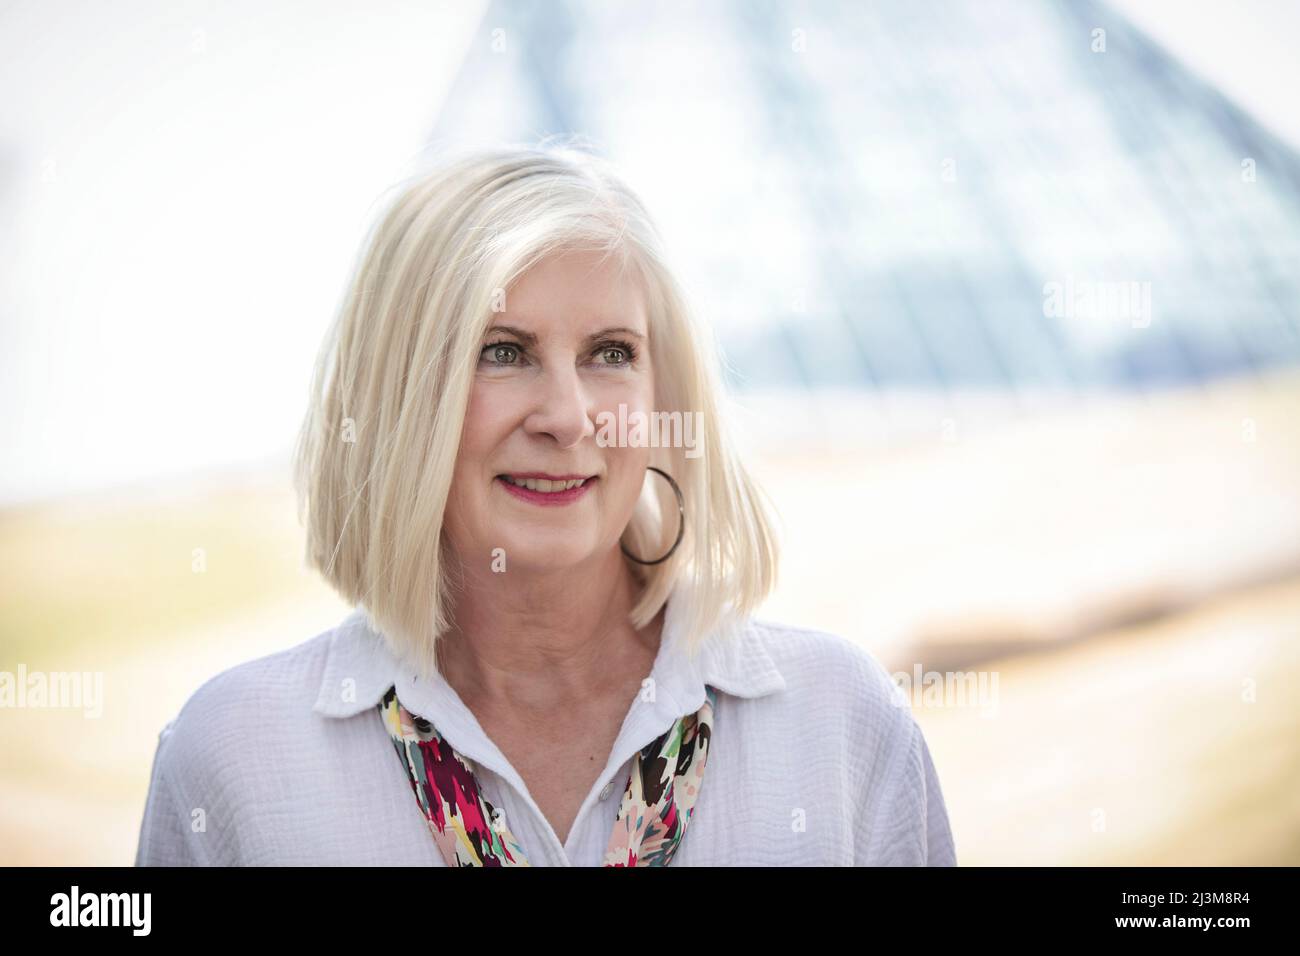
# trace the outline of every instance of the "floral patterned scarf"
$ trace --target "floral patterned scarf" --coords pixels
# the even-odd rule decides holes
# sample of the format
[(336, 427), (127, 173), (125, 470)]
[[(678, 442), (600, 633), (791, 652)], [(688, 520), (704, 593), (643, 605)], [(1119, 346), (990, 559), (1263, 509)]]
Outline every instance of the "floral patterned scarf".
[[(454, 751), (428, 720), (409, 712), (397, 699), (395, 686), (386, 693), (378, 707), (435, 842), (448, 866), (530, 866), (523, 850), (497, 811), (479, 790), (471, 762)], [(681, 717), (667, 731), (636, 754), (605, 853), (603, 867), (666, 866), (683, 839), (699, 793), (709, 750), (716, 690), (706, 686), (706, 700), (698, 712)]]

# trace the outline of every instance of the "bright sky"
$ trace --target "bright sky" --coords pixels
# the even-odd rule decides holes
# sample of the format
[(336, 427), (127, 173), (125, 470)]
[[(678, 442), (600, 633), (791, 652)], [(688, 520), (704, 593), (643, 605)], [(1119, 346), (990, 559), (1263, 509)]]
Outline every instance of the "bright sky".
[(283, 451), (304, 408), (311, 354), (326, 326), (376, 199), (420, 151), (484, 6), (481, 2), (358, 4), (354, 2), (165, 2), (7, 2), (0, 10), (0, 336), (0, 502), (263, 458)]
[(1300, 35), (1300, 4), (1292, 0), (1235, 0), (1229, 4), (1219, 0), (1110, 0), (1111, 5), (1143, 30), (1169, 52), (1292, 145), (1300, 149), (1300, 109), (1296, 108), (1295, 91), (1300, 88), (1300, 58), (1295, 51), (1296, 38)]

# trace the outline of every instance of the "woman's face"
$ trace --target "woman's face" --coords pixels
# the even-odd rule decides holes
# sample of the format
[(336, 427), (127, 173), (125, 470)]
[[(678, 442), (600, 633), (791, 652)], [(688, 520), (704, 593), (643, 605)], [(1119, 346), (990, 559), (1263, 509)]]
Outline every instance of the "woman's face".
[[(515, 283), (482, 342), (451, 488), (445, 524), (449, 544), (470, 569), (551, 571), (572, 566), (615, 549), (640, 495), (650, 454), (647, 447), (601, 447), (596, 438), (602, 412), (646, 415), (653, 409), (654, 395), (645, 303), (633, 279), (620, 276), (616, 257), (601, 264), (599, 252), (568, 251), (539, 262)], [(563, 486), (581, 477), (581, 486), (557, 492)]]

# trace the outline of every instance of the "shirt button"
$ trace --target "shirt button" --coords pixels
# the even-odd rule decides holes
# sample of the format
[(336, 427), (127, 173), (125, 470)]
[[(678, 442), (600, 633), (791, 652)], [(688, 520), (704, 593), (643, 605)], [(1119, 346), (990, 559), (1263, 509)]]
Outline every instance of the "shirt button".
[(599, 794), (599, 799), (603, 801), (603, 800), (607, 799), (611, 791), (612, 786), (612, 782), (606, 784)]

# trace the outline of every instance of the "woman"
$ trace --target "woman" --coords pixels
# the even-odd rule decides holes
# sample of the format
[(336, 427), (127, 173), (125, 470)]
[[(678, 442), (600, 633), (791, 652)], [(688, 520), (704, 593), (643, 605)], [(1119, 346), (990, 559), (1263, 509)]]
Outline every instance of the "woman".
[(955, 864), (954, 850), (938, 780), (923, 735), (881, 666), (865, 651), (835, 635), (758, 621), (751, 615), (775, 582), (776, 546), (759, 493), (728, 441), (708, 338), (695, 327), (643, 205), (600, 159), (568, 149), (522, 148), (467, 153), (406, 184), (369, 239), (332, 336), (322, 353), (296, 460), (311, 563), (357, 609), (335, 628), (293, 648), (227, 670), (201, 687), (160, 734), (136, 864), (682, 865)]

